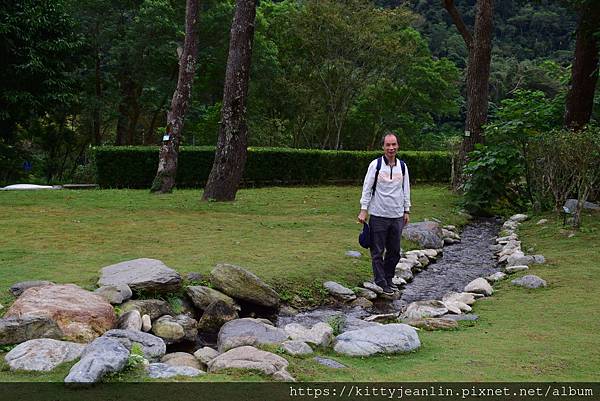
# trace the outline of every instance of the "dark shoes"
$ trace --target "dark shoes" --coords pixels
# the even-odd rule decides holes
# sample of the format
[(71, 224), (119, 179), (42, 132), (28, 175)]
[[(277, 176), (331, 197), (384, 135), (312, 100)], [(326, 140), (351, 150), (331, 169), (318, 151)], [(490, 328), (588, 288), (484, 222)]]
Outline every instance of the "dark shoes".
[(394, 291), (391, 287), (387, 286), (388, 287), (383, 287), (383, 295), (389, 296), (393, 296), (395, 292)]
[(400, 292), (400, 291), (399, 287), (395, 284), (390, 284), (389, 287), (392, 291), (396, 292)]

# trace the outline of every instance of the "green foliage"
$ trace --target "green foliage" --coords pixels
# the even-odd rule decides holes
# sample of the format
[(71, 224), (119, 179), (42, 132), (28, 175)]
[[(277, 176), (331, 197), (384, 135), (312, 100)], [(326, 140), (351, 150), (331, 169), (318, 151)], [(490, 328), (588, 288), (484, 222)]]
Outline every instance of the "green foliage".
[[(330, 182), (360, 182), (364, 177), (368, 164), (382, 153), (371, 151), (331, 151), (281, 148), (249, 148), (243, 179), (244, 185), (315, 184)], [(97, 175), (97, 183), (102, 187), (149, 188), (155, 174), (159, 150), (155, 147), (98, 147), (93, 149), (95, 155)], [(411, 181), (448, 182), (450, 174), (450, 160), (446, 151), (424, 152), (407, 151), (399, 153), (399, 157), (405, 161), (410, 170)], [(206, 182), (214, 159), (214, 147), (181, 147), (177, 175), (177, 186), (182, 187), (200, 187)]]
[(327, 323), (332, 327), (334, 336), (337, 336), (343, 332), (343, 330), (345, 323), (345, 319), (344, 315), (337, 315), (332, 317), (327, 320)]
[(465, 207), (473, 213), (486, 214), (494, 212), (507, 212), (512, 209), (523, 208), (526, 203), (534, 203), (538, 192), (535, 186), (537, 182), (532, 177), (535, 161), (531, 154), (531, 146), (542, 134), (549, 131), (561, 122), (561, 95), (549, 100), (541, 91), (527, 91), (517, 90), (512, 98), (504, 100), (496, 111), (492, 122), (485, 127), (486, 147), (481, 146), (469, 155), (470, 161), (464, 168), (468, 178), (464, 186), (465, 196)]

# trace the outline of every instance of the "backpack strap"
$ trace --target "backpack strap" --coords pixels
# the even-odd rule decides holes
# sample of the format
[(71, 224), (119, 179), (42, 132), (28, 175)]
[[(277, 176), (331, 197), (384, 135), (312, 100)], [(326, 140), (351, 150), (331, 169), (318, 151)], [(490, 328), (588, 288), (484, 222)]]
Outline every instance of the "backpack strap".
[(404, 180), (406, 166), (405, 168), (405, 162), (402, 160), (400, 160), (400, 164), (402, 173), (402, 188), (404, 192)]
[(381, 168), (382, 162), (382, 157), (379, 157), (377, 160), (377, 164), (375, 176), (372, 188), (372, 195), (374, 195), (376, 188), (378, 177)]

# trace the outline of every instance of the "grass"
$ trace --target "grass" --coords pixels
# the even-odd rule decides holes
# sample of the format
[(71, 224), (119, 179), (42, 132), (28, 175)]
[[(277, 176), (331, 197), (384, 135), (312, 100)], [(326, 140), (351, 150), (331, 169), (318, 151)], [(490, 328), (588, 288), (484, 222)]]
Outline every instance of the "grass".
[[(335, 280), (352, 287), (371, 276), (368, 258), (352, 259), (343, 255), (348, 250), (357, 248), (356, 238), (360, 228), (355, 222), (360, 192), (359, 187), (321, 187), (317, 188), (270, 188), (240, 191), (236, 203), (201, 203), (199, 191), (180, 191), (164, 196), (150, 196), (146, 191), (90, 191), (0, 192), (0, 287), (5, 289), (15, 282), (32, 279), (47, 279), (62, 283), (69, 281), (92, 289), (102, 266), (137, 257), (158, 258), (181, 273), (193, 271), (207, 274), (217, 262), (236, 263), (251, 270), (288, 297), (298, 294), (316, 301), (322, 281)], [(495, 296), (477, 302), (474, 308), (481, 320), (461, 324), (458, 330), (439, 332), (420, 331), (422, 347), (412, 354), (353, 358), (318, 351), (346, 365), (347, 369), (329, 369), (308, 358), (285, 357), (290, 361), (289, 373), (301, 381), (595, 381), (600, 364), (600, 322), (597, 318), (600, 302), (596, 294), (600, 281), (597, 249), (600, 244), (600, 215), (585, 216), (583, 229), (570, 239), (554, 215), (539, 216), (523, 224), (520, 230), (523, 248), (546, 255), (547, 265), (535, 266), (527, 273), (538, 275), (548, 281), (548, 288), (531, 290), (516, 287), (505, 281), (495, 286)], [(415, 186), (411, 219), (437, 218), (448, 224), (464, 224), (464, 218), (457, 214), (456, 198), (443, 188), (434, 186)], [(66, 373), (61, 370), (47, 374), (11, 372), (0, 361), (0, 381), (62, 381)], [(266, 380), (263, 376), (222, 373), (193, 379), (199, 381)], [(119, 380), (142, 380), (141, 376), (132, 373), (119, 376)], [(0, 303), (7, 305), (13, 299), (3, 290)], [(534, 224), (542, 216), (551, 221), (542, 227)]]

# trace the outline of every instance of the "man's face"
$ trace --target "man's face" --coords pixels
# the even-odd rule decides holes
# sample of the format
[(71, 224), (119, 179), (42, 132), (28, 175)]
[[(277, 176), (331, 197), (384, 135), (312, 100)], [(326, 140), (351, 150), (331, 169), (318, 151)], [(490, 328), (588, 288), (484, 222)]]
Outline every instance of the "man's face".
[(393, 135), (388, 135), (384, 138), (384, 142), (383, 149), (386, 157), (390, 160), (394, 158), (396, 154), (398, 149), (398, 145), (396, 137)]

